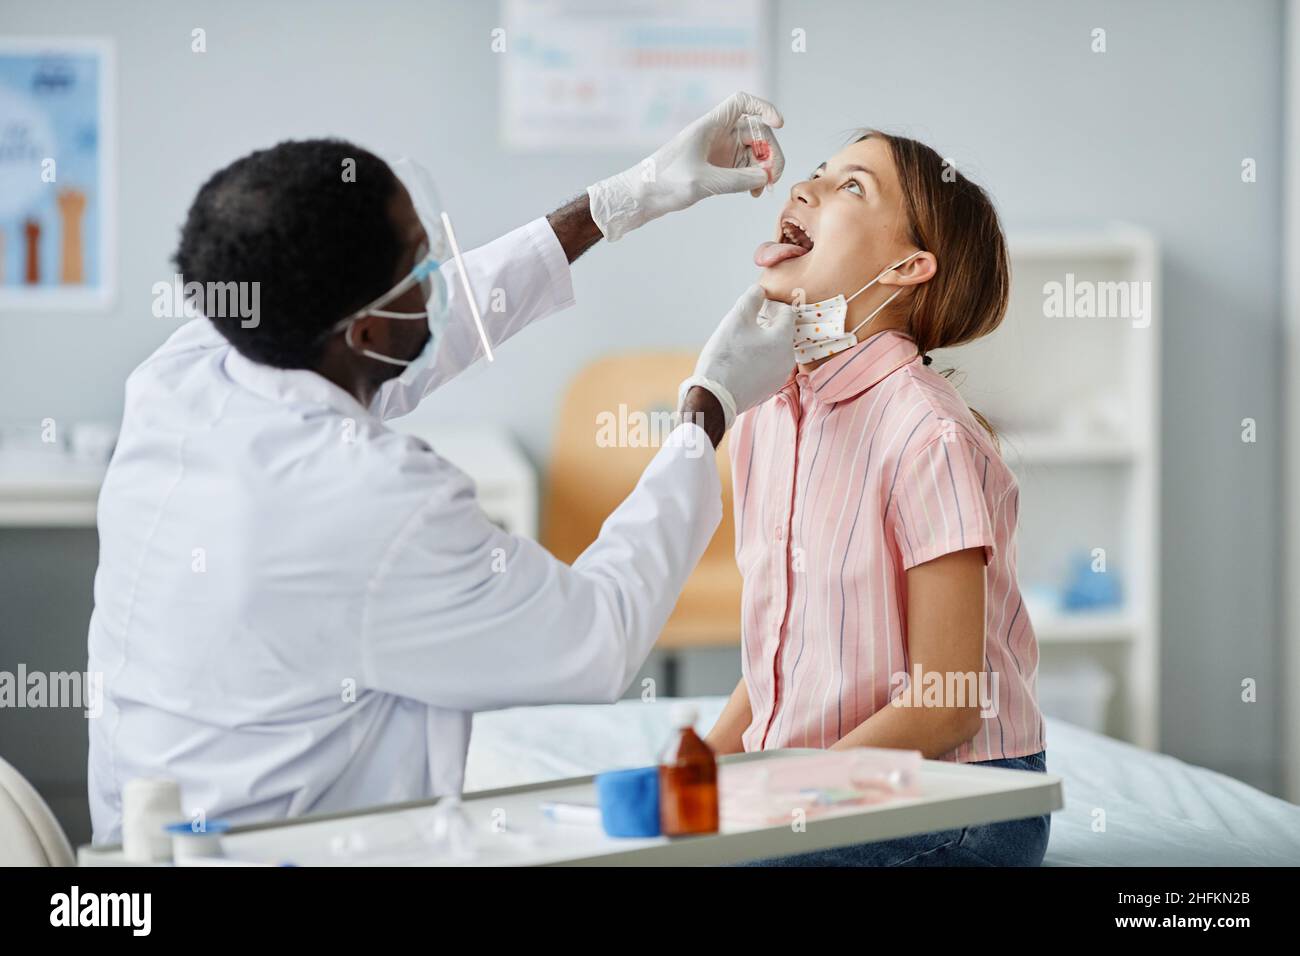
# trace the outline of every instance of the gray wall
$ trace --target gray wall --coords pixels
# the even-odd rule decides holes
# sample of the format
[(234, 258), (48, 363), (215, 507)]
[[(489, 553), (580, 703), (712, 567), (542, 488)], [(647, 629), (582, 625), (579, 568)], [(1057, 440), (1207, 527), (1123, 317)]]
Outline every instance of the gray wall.
[[(888, 126), (928, 141), (991, 189), (1010, 228), (1133, 221), (1154, 230), (1164, 248), (1163, 734), (1169, 752), (1275, 790), (1278, 780), (1279, 532), (1279, 408), (1282, 13), (1280, 2), (944, 2), (900, 3), (774, 2), (772, 95), (790, 119), (782, 139), (793, 171), (810, 170), (860, 124)], [(44, 0), (39, 4), (6, 4), (0, 19), (2, 33), (112, 35), (118, 50), (120, 291), (115, 308), (103, 315), (0, 316), (0, 420), (117, 418), (125, 376), (175, 325), (150, 316), (151, 284), (167, 276), (179, 222), (196, 188), (214, 169), (249, 150), (291, 137), (337, 133), (376, 149), (421, 155), (437, 174), (464, 244), (484, 240), (546, 211), (593, 180), (637, 161), (638, 153), (515, 156), (497, 146), (497, 58), (488, 51), (489, 30), (502, 22), (497, 4), (485, 2), (98, 3), (87, 0)], [(431, 414), (505, 423), (539, 462), (546, 454), (559, 394), (569, 376), (597, 354), (642, 347), (696, 347), (754, 272), (749, 258), (780, 200), (776, 192), (763, 201), (728, 196), (588, 255), (576, 267), (577, 308), (524, 334), (492, 367), (468, 374), (436, 399)], [(1238, 703), (1242, 676), (1259, 678), (1262, 704)], [(1260, 182), (1246, 187), (1237, 174), (1242, 156), (1258, 159)], [(1260, 442), (1243, 446), (1238, 422), (1247, 415), (1259, 420)], [(808, 54), (789, 53), (788, 35), (795, 26), (808, 31)], [(208, 53), (190, 53), (190, 29), (207, 30)], [(1105, 27), (1109, 52), (1090, 53), (1089, 32)], [(5, 606), (41, 600), (3, 584)], [(0, 666), (11, 666), (14, 642), (4, 639)], [(84, 640), (60, 624), (59, 643)], [(0, 558), (40, 564), (9, 549)]]

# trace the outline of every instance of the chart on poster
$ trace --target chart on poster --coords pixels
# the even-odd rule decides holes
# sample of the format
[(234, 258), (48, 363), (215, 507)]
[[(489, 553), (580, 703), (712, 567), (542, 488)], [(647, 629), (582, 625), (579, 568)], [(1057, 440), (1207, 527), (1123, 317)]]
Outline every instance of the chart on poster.
[(105, 306), (111, 297), (114, 271), (112, 257), (112, 46), (97, 40), (5, 38), (0, 39), (0, 308), (75, 309)]
[(523, 151), (652, 148), (737, 90), (765, 94), (763, 68), (764, 34), (760, 0), (703, 0), (648, 3), (641, 0), (606, 7), (576, 0), (509, 0), (505, 6), (505, 25), (492, 39), (502, 70), (501, 138), (506, 146)]

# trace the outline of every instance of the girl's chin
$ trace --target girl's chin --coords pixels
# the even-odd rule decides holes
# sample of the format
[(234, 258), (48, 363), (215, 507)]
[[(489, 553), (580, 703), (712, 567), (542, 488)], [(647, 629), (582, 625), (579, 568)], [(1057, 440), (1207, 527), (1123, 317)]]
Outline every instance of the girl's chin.
[(757, 283), (764, 290), (765, 296), (768, 300), (782, 302), (790, 304), (794, 296), (795, 285), (786, 278), (779, 277), (774, 274), (775, 268), (763, 269)]

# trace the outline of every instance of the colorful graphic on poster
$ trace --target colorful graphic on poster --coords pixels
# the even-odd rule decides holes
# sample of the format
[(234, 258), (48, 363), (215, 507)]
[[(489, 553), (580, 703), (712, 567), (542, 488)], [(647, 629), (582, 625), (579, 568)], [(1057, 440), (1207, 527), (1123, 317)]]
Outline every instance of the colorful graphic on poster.
[(0, 38), (0, 307), (7, 311), (33, 308), (76, 309), (103, 307), (111, 300), (114, 269), (112, 242), (112, 195), (111, 46), (104, 40)]
[(590, 0), (506, 0), (504, 34), (494, 38), (502, 65), (501, 137), (506, 146), (523, 151), (570, 151), (594, 148), (621, 150), (654, 148), (738, 89), (763, 96), (766, 86), (760, 63), (765, 42), (761, 0), (624, 0), (616, 4), (595, 3)]

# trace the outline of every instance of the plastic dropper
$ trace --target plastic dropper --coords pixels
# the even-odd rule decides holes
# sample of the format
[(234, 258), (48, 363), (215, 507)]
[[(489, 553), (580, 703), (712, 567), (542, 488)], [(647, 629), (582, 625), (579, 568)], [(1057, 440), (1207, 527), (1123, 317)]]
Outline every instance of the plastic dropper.
[(772, 155), (770, 146), (763, 134), (761, 125), (753, 114), (746, 114), (751, 140), (749, 147), (754, 157), (767, 174), (767, 189), (771, 189), (772, 181)]

